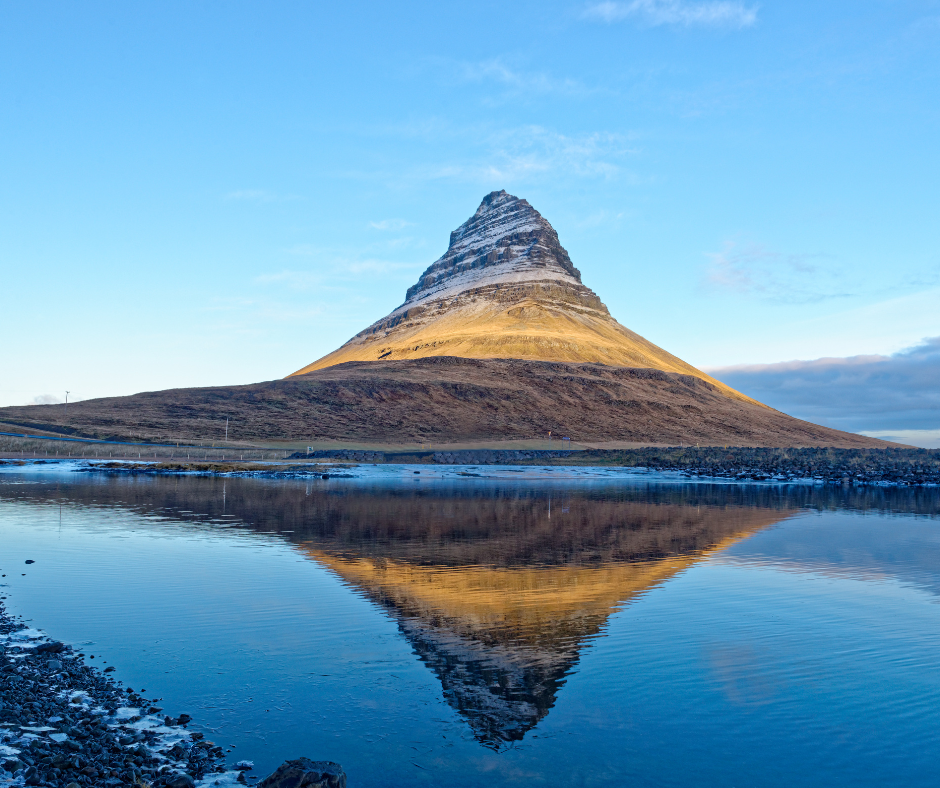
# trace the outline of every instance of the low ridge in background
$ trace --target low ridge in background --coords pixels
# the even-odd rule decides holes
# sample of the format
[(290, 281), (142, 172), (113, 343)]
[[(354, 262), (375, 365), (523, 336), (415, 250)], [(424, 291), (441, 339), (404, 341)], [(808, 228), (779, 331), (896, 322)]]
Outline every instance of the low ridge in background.
[(592, 290), (586, 287), (551, 225), (526, 201), (500, 191), (487, 195), (474, 215), (452, 234), (447, 252), (424, 272), (399, 308), (355, 336), (340, 348), (283, 379), (248, 385), (169, 390), (73, 403), (0, 408), (0, 423), (49, 432), (104, 439), (168, 442), (220, 441), (224, 422), (229, 438), (237, 441), (354, 442), (360, 445), (454, 444), (544, 440), (550, 433), (590, 445), (689, 445), (886, 447), (894, 444), (801, 421), (774, 410), (716, 380), (619, 324)]

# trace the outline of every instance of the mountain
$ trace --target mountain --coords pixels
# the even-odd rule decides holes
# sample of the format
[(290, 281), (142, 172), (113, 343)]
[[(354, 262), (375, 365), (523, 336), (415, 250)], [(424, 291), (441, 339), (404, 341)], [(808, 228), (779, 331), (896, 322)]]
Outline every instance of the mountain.
[(335, 351), (293, 373), (293, 377), (351, 361), (396, 361), (438, 356), (473, 358), (505, 358), (656, 369), (701, 378), (735, 400), (755, 402), (619, 324), (596, 294), (582, 283), (580, 271), (573, 265), (554, 228), (527, 201), (500, 191), (487, 194), (474, 215), (452, 233), (446, 253), (428, 268), (407, 292), (405, 302), (390, 314), (363, 330)]
[(228, 421), (232, 441), (291, 441), (298, 447), (321, 441), (354, 441), (361, 445), (430, 443), (437, 446), (468, 442), (496, 445), (504, 441), (544, 440), (550, 432), (585, 444), (611, 444), (888, 447), (886, 442), (801, 421), (764, 406), (732, 398), (705, 379), (653, 369), (510, 359), (478, 359), (444, 356), (385, 362), (348, 362), (302, 375), (250, 385), (166, 390), (69, 404), (67, 416), (61, 404), (0, 408), (0, 422), (30, 429), (66, 431), (76, 435), (176, 443), (221, 441)]
[(295, 445), (329, 441), (398, 445), (430, 442), (437, 445), (543, 440), (551, 434), (590, 444), (886, 447), (885, 442), (797, 420), (737, 392), (619, 324), (581, 277), (550, 224), (526, 201), (501, 191), (488, 194), (472, 217), (451, 234), (447, 252), (421, 275), (401, 306), (329, 354), (283, 379), (248, 385), (169, 390), (93, 400), (62, 406), (46, 405), (0, 408), (0, 424), (92, 437), (177, 442), (218, 441), (226, 435), (236, 441), (292, 441)]

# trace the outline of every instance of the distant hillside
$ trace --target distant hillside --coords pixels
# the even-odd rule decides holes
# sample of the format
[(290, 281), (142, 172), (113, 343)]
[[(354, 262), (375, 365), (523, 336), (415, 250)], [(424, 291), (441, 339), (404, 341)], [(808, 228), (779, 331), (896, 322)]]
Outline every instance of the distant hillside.
[(350, 362), (287, 379), (242, 386), (166, 390), (69, 404), (67, 424), (61, 404), (0, 408), (0, 421), (89, 436), (180, 441), (220, 440), (225, 417), (230, 417), (230, 437), (239, 440), (342, 440), (384, 443), (498, 441), (568, 436), (583, 443), (617, 441), (650, 444), (883, 447), (885, 442), (800, 421), (763, 406), (729, 398), (717, 387), (697, 377), (648, 369), (504, 359), (429, 358), (387, 362)]

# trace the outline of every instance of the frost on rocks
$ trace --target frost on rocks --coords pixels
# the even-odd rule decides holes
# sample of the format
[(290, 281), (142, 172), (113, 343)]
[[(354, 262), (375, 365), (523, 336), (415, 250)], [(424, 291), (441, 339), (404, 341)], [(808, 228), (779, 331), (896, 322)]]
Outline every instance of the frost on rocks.
[(0, 601), (0, 787), (30, 785), (64, 788), (74, 783), (83, 786), (151, 785), (155, 788), (172, 788), (206, 778), (229, 780), (229, 773), (218, 772), (224, 761), (222, 748), (185, 726), (190, 716), (181, 714), (178, 720), (157, 716), (145, 698), (117, 684), (103, 672), (86, 664), (73, 647), (50, 639), (39, 630), (30, 629), (8, 616)]
[(241, 771), (233, 770), (224, 772), (211, 774), (196, 782), (196, 788), (233, 788), (236, 786), (242, 788), (243, 784), (239, 778), (244, 779)]

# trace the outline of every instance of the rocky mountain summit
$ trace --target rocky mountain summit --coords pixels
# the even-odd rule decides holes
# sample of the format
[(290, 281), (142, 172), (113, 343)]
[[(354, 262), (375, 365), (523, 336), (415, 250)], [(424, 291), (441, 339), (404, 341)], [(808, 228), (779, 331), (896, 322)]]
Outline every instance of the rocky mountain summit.
[(406, 302), (394, 314), (434, 300), (456, 295), (463, 291), (501, 283), (542, 282), (556, 282), (582, 289), (594, 299), (601, 310), (606, 311), (594, 294), (582, 285), (580, 272), (573, 266), (554, 229), (526, 200), (513, 197), (503, 190), (486, 195), (473, 217), (452, 233), (447, 252), (423, 273), (418, 282), (407, 291)]
[(452, 233), (447, 251), (423, 273), (416, 284), (408, 289), (405, 302), (393, 312), (365, 329), (337, 350), (292, 374), (298, 376), (351, 361), (397, 361), (437, 356), (472, 358), (506, 358), (573, 363), (598, 363), (618, 367), (648, 368), (698, 377), (718, 387), (725, 396), (754, 404), (754, 401), (714, 379), (616, 322), (596, 293), (586, 286), (551, 224), (525, 200), (499, 190), (486, 196), (473, 216)]

